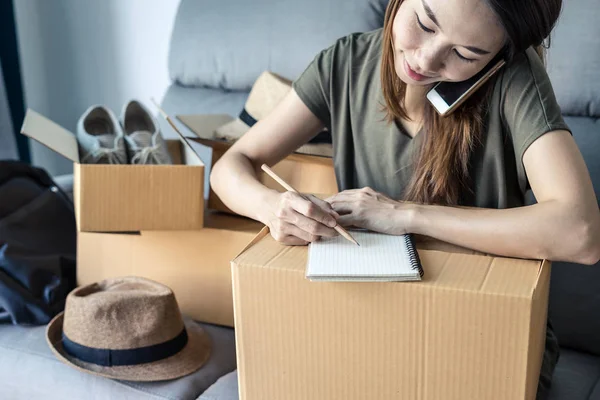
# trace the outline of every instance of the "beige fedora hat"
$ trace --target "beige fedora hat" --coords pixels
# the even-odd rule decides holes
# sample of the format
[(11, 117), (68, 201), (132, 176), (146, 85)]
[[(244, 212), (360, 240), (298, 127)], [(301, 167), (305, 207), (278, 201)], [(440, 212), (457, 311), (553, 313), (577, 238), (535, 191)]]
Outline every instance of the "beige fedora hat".
[(47, 343), (60, 360), (80, 370), (109, 378), (134, 381), (157, 381), (178, 378), (200, 369), (209, 358), (211, 347), (209, 338), (198, 324), (184, 322), (172, 290), (164, 285), (141, 277), (124, 277), (106, 280), (77, 288), (67, 295), (65, 311), (54, 318), (49, 324), (46, 331)]
[[(239, 116), (235, 119), (217, 128), (215, 132), (215, 138), (232, 142), (236, 141), (252, 127), (255, 123), (268, 115), (284, 98), (289, 93), (292, 88), (292, 82), (289, 80), (269, 71), (265, 71), (258, 78), (253, 85), (244, 107)], [(315, 137), (312, 141), (296, 150), (297, 153), (328, 157), (332, 157), (331, 135), (326, 129)]]

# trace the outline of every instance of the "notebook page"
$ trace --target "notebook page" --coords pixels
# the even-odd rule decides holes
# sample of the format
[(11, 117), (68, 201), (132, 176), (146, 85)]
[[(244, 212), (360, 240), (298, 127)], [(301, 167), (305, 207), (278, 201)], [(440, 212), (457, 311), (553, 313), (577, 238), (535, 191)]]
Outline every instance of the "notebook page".
[[(380, 280), (398, 280), (419, 279), (419, 274), (411, 266), (409, 254), (404, 236), (390, 235), (364, 231), (351, 231), (351, 235), (357, 240), (360, 246), (355, 245), (341, 236), (337, 236), (333, 238), (325, 238), (310, 244), (306, 276), (312, 279), (325, 278), (333, 280), (337, 277), (349, 279), (356, 278), (356, 280), (379, 280), (376, 278), (384, 278)], [(394, 279), (404, 277), (405, 279)]]

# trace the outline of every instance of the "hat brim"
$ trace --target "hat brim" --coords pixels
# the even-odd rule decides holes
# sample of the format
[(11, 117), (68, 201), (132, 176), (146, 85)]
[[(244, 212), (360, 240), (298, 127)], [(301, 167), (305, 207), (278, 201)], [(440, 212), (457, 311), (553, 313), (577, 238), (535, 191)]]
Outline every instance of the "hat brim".
[[(238, 118), (237, 118), (216, 129), (215, 134), (215, 138), (228, 141), (229, 142), (234, 142), (243, 136), (250, 128), (250, 127)], [(332, 145), (327, 143), (307, 143), (295, 150), (295, 153), (329, 158), (333, 157), (333, 152)]]
[(46, 339), (51, 349), (58, 359), (79, 370), (104, 377), (121, 380), (138, 381), (158, 381), (174, 379), (187, 375), (201, 368), (210, 357), (211, 349), (210, 339), (201, 326), (190, 321), (184, 321), (188, 336), (188, 341), (185, 347), (177, 354), (159, 361), (137, 365), (106, 367), (82, 361), (66, 353), (62, 345), (62, 334), (64, 313), (59, 313), (48, 325), (46, 331)]

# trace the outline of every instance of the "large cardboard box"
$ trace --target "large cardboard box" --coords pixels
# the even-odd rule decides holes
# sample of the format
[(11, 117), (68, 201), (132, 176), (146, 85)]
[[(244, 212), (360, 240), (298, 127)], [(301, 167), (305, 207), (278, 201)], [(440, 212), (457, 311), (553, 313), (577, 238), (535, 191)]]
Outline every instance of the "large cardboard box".
[[(322, 194), (329, 193), (334, 194), (338, 192), (338, 188), (332, 158), (294, 153), (272, 167), (274, 171), (284, 180), (301, 193)], [(233, 144), (226, 141), (211, 139), (215, 130), (233, 119), (230, 115), (178, 115), (177, 119), (198, 136), (188, 138), (213, 149), (210, 165), (214, 165)], [(208, 208), (228, 212), (232, 212), (210, 188), (208, 198)], [(265, 186), (278, 191), (284, 191), (284, 188), (263, 172), (259, 171), (259, 179)]]
[(417, 245), (425, 274), (421, 282), (382, 283), (312, 282), (305, 278), (308, 247), (286, 247), (275, 242), (265, 229), (232, 263), (234, 302), (240, 398), (244, 400), (329, 400), (342, 399), (501, 400), (534, 399), (543, 356), (550, 268), (548, 261), (524, 260), (435, 250), (431, 242)]
[(263, 225), (249, 219), (220, 213), (208, 212), (205, 217), (206, 228), (195, 231), (143, 231), (135, 234), (121, 233), (102, 233), (78, 232), (78, 262), (77, 277), (78, 285), (85, 285), (108, 278), (132, 275), (144, 277), (158, 281), (168, 286), (175, 292), (181, 311), (199, 321), (233, 327), (233, 308), (230, 261), (255, 237)]
[(186, 165), (124, 165), (80, 164), (78, 145), (74, 134), (34, 111), (28, 109), (22, 128), (21, 133), (34, 139), (72, 161), (74, 165), (74, 197), (78, 229), (84, 232), (115, 232), (149, 230), (179, 230), (198, 229), (203, 226), (204, 200), (203, 194), (204, 182), (204, 165), (199, 158), (185, 160)]

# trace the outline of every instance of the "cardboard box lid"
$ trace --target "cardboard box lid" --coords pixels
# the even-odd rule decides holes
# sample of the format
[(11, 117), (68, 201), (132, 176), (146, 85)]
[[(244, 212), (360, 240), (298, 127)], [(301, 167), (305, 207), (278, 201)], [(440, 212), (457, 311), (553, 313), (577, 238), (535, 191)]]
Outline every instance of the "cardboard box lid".
[(30, 109), (27, 109), (23, 124), (21, 129), (21, 133), (35, 140), (54, 151), (67, 158), (75, 163), (79, 163), (79, 153), (77, 140), (74, 134), (40, 114)]
[[(214, 149), (225, 151), (234, 144), (228, 141), (215, 138), (215, 132), (218, 128), (235, 119), (229, 115), (221, 114), (200, 114), (198, 115), (178, 115), (177, 119), (198, 136), (196, 137), (188, 137), (188, 139), (194, 140)], [(325, 165), (333, 165), (332, 157), (323, 155), (296, 153), (292, 153), (287, 158), (298, 161), (317, 163), (321, 163)]]
[[(488, 255), (470, 254), (463, 252), (452, 252), (436, 250), (435, 242), (429, 241), (426, 250), (417, 243), (417, 247), (424, 271), (423, 281), (413, 282), (403, 282), (403, 284), (441, 288), (450, 290), (475, 292), (512, 297), (529, 298), (533, 297), (539, 278), (543, 261), (539, 260), (514, 259)], [(232, 262), (240, 268), (249, 267), (287, 271), (295, 273), (304, 274), (307, 263), (308, 246), (286, 246), (275, 241), (266, 227), (256, 237)], [(447, 244), (438, 241), (440, 248), (450, 249)]]

